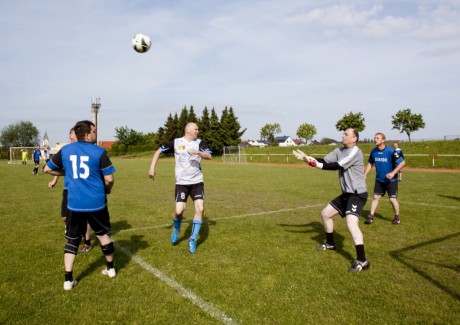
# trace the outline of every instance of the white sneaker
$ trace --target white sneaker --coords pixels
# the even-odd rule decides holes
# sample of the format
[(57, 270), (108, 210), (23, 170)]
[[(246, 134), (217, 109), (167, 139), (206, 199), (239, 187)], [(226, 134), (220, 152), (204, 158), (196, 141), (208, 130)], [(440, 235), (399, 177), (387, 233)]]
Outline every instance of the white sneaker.
[(116, 272), (114, 268), (109, 269), (105, 268), (104, 268), (101, 273), (104, 275), (106, 275), (110, 277), (110, 278), (114, 278), (116, 276)]
[(74, 279), (73, 281), (65, 281), (63, 286), (64, 290), (66, 290), (67, 291), (72, 290), (73, 287), (77, 285), (77, 280)]

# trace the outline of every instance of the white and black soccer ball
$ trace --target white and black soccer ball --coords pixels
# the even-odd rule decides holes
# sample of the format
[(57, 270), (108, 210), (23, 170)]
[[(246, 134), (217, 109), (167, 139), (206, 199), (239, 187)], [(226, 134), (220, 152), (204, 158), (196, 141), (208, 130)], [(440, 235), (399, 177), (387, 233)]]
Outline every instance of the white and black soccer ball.
[(151, 45), (151, 40), (149, 36), (142, 34), (138, 34), (133, 37), (132, 41), (132, 45), (135, 51), (139, 53), (144, 53), (148, 51), (150, 49)]

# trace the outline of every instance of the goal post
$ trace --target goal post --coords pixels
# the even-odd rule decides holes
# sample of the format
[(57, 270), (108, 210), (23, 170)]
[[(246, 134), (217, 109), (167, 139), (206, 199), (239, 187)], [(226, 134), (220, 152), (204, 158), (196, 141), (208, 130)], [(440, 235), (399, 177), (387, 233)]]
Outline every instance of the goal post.
[(222, 159), (224, 163), (247, 163), (247, 155), (246, 155), (244, 147), (238, 146), (224, 146), (223, 149)]
[(32, 162), (33, 162), (33, 153), (36, 148), (37, 147), (10, 147), (9, 153), (9, 159), (8, 164), (21, 164), (22, 162), (22, 155), (24, 151), (27, 153), (27, 163)]

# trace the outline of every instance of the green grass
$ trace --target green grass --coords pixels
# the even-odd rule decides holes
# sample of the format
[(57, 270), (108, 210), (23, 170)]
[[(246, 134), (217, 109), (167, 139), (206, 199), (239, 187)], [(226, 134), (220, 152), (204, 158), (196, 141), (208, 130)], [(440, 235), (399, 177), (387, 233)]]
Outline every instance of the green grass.
[[(386, 196), (381, 200), (374, 225), (361, 225), (365, 238), (366, 253), (372, 265), (369, 270), (356, 274), (346, 272), (355, 250), (343, 220), (335, 218), (337, 251), (318, 252), (313, 248), (325, 239), (319, 213), (329, 200), (339, 194), (337, 172), (320, 171), (306, 166), (236, 165), (204, 162), (207, 222), (203, 224), (197, 254), (188, 254), (186, 239), (191, 229), (189, 222), (193, 215), (193, 205), (189, 202), (179, 244), (173, 247), (169, 242), (174, 190), (174, 165), (171, 159), (160, 159), (156, 181), (147, 178), (149, 158), (112, 159), (117, 169), (115, 187), (109, 198), (109, 207), (116, 246), (115, 263), (119, 275), (112, 280), (99, 274), (105, 263), (98, 244), (90, 253), (77, 256), (74, 274), (80, 283), (70, 293), (63, 290), (63, 249), (65, 242), (60, 214), (62, 179), (57, 189), (49, 190), (46, 186), (51, 177), (46, 175), (32, 176), (32, 166), (8, 165), (5, 160), (0, 162), (1, 247), (0, 258), (0, 324), (89, 324), (98, 323), (171, 324), (218, 324), (222, 321), (183, 296), (178, 288), (169, 286), (164, 279), (171, 279), (236, 322), (244, 324), (371, 324), (420, 323), (455, 324), (460, 317), (460, 224), (457, 220), (460, 210), (460, 173), (447, 173), (406, 171), (399, 192), (402, 225), (391, 226), (392, 210)], [(368, 190), (373, 190), (373, 173), (368, 177)], [(154, 270), (161, 272), (162, 278), (153, 275)], [(367, 215), (370, 205), (369, 200), (364, 211)]]

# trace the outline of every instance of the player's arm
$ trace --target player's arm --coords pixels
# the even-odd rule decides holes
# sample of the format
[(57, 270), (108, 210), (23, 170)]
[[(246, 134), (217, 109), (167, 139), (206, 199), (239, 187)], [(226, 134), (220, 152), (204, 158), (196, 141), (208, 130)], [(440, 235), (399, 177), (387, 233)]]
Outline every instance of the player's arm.
[(199, 150), (197, 150), (189, 149), (188, 152), (190, 154), (195, 154), (199, 156), (204, 159), (208, 159), (208, 160), (212, 159), (212, 151), (204, 141), (200, 141), (199, 148)]
[(403, 160), (402, 162), (398, 164), (394, 170), (386, 175), (386, 178), (389, 179), (393, 179), (395, 176), (400, 170), (402, 168), (405, 166), (405, 161)]
[(162, 152), (161, 153), (161, 149), (158, 149), (154, 154), (152, 160), (148, 174), (149, 177), (153, 179), (154, 179), (155, 175), (155, 168), (158, 160)]
[(364, 174), (365, 176), (366, 177), (368, 173), (369, 173), (373, 166), (374, 165), (370, 162), (368, 162), (368, 164), (366, 166)]
[(104, 175), (104, 179), (105, 191), (106, 194), (110, 194), (112, 190), (112, 188), (114, 184), (114, 175), (112, 174), (108, 175)]
[(54, 176), (52, 180), (52, 182), (51, 180), (48, 184), (48, 188), (53, 189), (57, 183), (59, 179), (59, 176)]
[(44, 169), (44, 173), (46, 173), (55, 176), (65, 176), (65, 170), (63, 169), (61, 151), (59, 151), (53, 158), (47, 162)]

